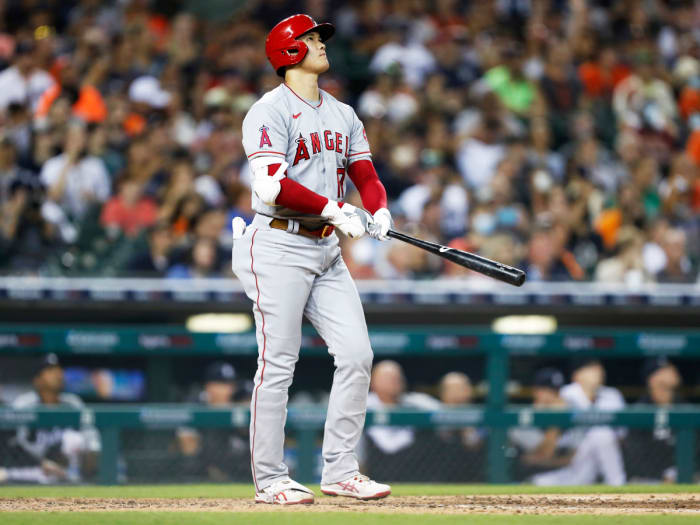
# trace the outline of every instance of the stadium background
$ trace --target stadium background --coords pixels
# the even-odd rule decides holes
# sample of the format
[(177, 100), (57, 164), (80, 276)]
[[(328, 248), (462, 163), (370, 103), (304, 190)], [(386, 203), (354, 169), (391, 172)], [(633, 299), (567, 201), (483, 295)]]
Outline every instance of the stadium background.
[[(280, 81), (268, 67), (262, 47), (266, 31), (280, 19), (299, 10), (336, 24), (338, 32), (328, 46), (332, 69), (321, 86), (355, 107), (366, 126), (376, 167), (387, 188), (398, 229), (526, 268), (529, 282), (522, 290), (509, 289), (397, 243), (344, 242), (344, 255), (362, 293), (377, 359), (391, 358), (403, 365), (408, 390), (438, 397), (438, 381), (450, 371), (466, 372), (475, 387), (473, 401), (456, 423), (484, 429), (482, 460), (464, 459), (462, 473), (449, 479), (450, 458), (435, 429), (439, 416), (427, 419), (423, 446), (394, 476), (433, 481), (503, 481), (517, 478), (517, 454), (505, 434), (472, 410), (503, 412), (507, 402), (530, 410), (532, 378), (542, 366), (558, 367), (568, 376), (582, 355), (602, 355), (609, 385), (619, 388), (631, 406), (645, 395), (644, 367), (652, 357), (669, 356), (683, 376), (677, 406), (647, 407), (637, 424), (649, 429), (677, 423), (685, 430), (671, 446), (672, 462), (680, 454), (684, 482), (695, 477), (698, 376), (700, 153), (700, 79), (696, 2), (507, 2), (259, 2), (5, 2), (0, 53), (1, 166), (0, 399), (7, 404), (29, 388), (39, 355), (55, 350), (66, 372), (66, 389), (77, 393), (95, 410), (123, 410), (137, 421), (118, 433), (120, 456), (105, 459), (91, 481), (248, 480), (247, 464), (221, 478), (187, 466), (178, 450), (178, 431), (200, 424), (198, 398), (209, 364), (222, 360), (235, 366), (240, 404), (213, 416), (216, 425), (245, 425), (245, 392), (256, 365), (244, 314), (250, 309), (228, 267), (231, 216), (251, 217), (247, 167), (240, 141), (240, 122), (251, 102)], [(300, 411), (288, 447), (290, 461), (316, 462), (317, 426), (332, 372), (331, 362), (315, 335), (307, 334), (291, 397)], [(187, 321), (201, 313), (243, 313), (211, 328), (220, 335), (204, 336)], [(2, 411), (2, 437), (10, 439), (19, 424), (53, 424), (52, 420), (18, 418)], [(65, 175), (90, 183), (56, 188), (61, 162), (72, 155), (78, 170)], [(507, 315), (538, 315), (510, 326), (493, 325)], [(635, 451), (625, 466), (644, 464), (650, 451)], [(556, 424), (586, 423), (585, 418), (564, 415)], [(31, 80), (22, 90), (18, 71), (30, 72)], [(156, 410), (142, 403), (177, 403)], [(397, 423), (421, 425), (419, 415)], [(103, 447), (115, 436), (102, 429)], [(514, 422), (531, 422), (515, 411)], [(677, 409), (679, 424), (667, 414)], [(0, 463), (13, 452), (2, 449)]]

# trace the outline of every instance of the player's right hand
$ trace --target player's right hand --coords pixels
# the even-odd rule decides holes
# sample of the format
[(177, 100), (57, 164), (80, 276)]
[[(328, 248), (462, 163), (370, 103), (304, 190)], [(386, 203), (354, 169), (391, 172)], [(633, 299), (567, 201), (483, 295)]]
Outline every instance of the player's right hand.
[(358, 213), (356, 208), (345, 202), (341, 208), (336, 201), (329, 200), (320, 215), (327, 220), (344, 234), (352, 239), (362, 237), (366, 232), (365, 225)]

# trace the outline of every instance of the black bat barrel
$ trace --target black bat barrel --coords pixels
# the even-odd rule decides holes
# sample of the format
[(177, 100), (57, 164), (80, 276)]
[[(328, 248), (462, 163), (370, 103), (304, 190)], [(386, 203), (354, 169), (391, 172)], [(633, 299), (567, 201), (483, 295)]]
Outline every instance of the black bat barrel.
[(521, 270), (489, 259), (475, 254), (423, 240), (392, 230), (388, 230), (387, 236), (403, 241), (432, 253), (465, 267), (506, 283), (516, 286), (521, 286), (525, 281), (525, 273)]

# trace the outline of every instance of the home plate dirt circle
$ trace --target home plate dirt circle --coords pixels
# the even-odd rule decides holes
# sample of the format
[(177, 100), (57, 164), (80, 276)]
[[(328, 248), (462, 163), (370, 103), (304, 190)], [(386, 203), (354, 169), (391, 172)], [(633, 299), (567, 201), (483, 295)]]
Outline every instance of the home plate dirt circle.
[[(464, 495), (442, 496), (391, 496), (382, 500), (365, 502), (353, 500), (320, 496), (313, 505), (300, 505), (285, 507), (286, 512), (331, 512), (335, 511), (385, 513), (436, 514), (589, 514), (604, 515), (627, 514), (677, 514), (700, 515), (700, 494), (588, 494), (584, 495), (562, 494), (558, 495)], [(125, 511), (187, 511), (266, 512), (283, 510), (277, 505), (256, 504), (248, 499), (167, 498), (9, 498), (0, 500), (0, 511), (43, 511), (66, 512)]]

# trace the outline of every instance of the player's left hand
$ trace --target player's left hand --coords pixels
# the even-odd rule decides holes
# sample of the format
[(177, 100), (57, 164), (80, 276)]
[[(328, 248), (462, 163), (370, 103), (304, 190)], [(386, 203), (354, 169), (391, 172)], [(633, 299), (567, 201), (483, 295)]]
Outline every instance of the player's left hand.
[(362, 237), (365, 233), (365, 226), (356, 208), (348, 203), (343, 203), (342, 209), (336, 201), (329, 200), (322, 212), (321, 215), (348, 237), (353, 239)]
[(368, 233), (371, 237), (381, 241), (386, 241), (390, 239), (387, 235), (388, 230), (393, 227), (393, 220), (389, 211), (387, 208), (381, 208), (372, 215), (373, 221), (368, 226)]

